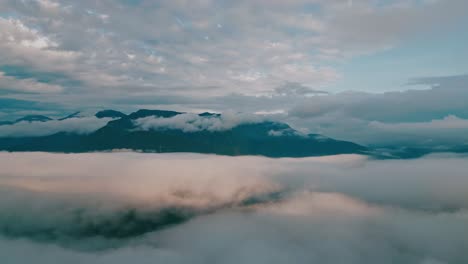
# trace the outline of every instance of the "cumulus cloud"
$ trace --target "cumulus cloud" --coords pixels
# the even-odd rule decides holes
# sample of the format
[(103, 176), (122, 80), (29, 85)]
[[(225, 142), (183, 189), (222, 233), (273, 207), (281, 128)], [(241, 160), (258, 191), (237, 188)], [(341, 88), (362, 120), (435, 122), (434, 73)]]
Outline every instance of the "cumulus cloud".
[(55, 71), (62, 72), (67, 69), (72, 69), (72, 64), (79, 52), (68, 50), (60, 49), (57, 41), (40, 31), (35, 27), (27, 24), (22, 20), (15, 17), (5, 18), (0, 16), (0, 27), (1, 31), (0, 36), (0, 49), (3, 51), (0, 57), (4, 63), (15, 65), (21, 65), (49, 71)]
[[(375, 121), (369, 123), (369, 127), (379, 138), (374, 140), (380, 144), (399, 144), (427, 146), (436, 145), (461, 145), (468, 144), (468, 137), (465, 136), (468, 131), (468, 119), (459, 118), (453, 115), (449, 115), (441, 119), (432, 120), (428, 122), (390, 123), (386, 123)], [(392, 139), (385, 140), (385, 137), (392, 137)], [(396, 134), (398, 138), (394, 138)]]
[(324, 94), (328, 94), (328, 92), (320, 90), (316, 90), (309, 87), (307, 87), (299, 83), (295, 82), (287, 82), (282, 85), (278, 86), (280, 87), (275, 88), (275, 92), (280, 95), (285, 95), (304, 96), (311, 95)]
[(259, 123), (266, 120), (264, 116), (248, 114), (242, 114), (230, 112), (226, 112), (219, 116), (202, 116), (195, 114), (180, 114), (170, 118), (146, 117), (137, 119), (133, 122), (137, 125), (137, 129), (146, 130), (159, 130), (174, 129), (181, 130), (185, 132), (197, 132), (205, 130), (208, 131), (223, 131), (231, 129), (242, 124), (248, 124)]
[(100, 119), (95, 117), (81, 117), (79, 118), (70, 118), (62, 120), (51, 120), (46, 122), (34, 121), (33, 122), (25, 121), (18, 122), (10, 125), (4, 125), (0, 126), (0, 137), (18, 137), (41, 136), (49, 135), (60, 132), (64, 132), (80, 134), (85, 134), (93, 132), (107, 124), (112, 118), (104, 118)]
[(300, 127), (306, 127), (315, 133), (320, 133), (328, 136), (357, 142), (363, 144), (381, 146), (403, 144), (407, 146), (424, 146), (428, 147), (441, 146), (451, 147), (468, 142), (466, 122), (468, 115), (467, 100), (468, 96), (466, 85), (467, 75), (433, 78), (421, 78), (410, 82), (414, 84), (421, 84), (430, 85), (430, 88), (422, 90), (410, 90), (402, 92), (391, 92), (380, 94), (375, 94), (359, 92), (347, 92), (317, 97), (310, 97), (296, 103), (288, 112), (290, 122)]
[(143, 154), (122, 152), (117, 153), (65, 154), (35, 153), (0, 153), (0, 202), (0, 253), (8, 263), (63, 261), (69, 263), (151, 263), (155, 262), (174, 263), (285, 263), (308, 263), (316, 261), (323, 263), (465, 263), (468, 259), (466, 254), (468, 205), (466, 191), (468, 186), (466, 157), (448, 156), (432, 156), (416, 160), (379, 161), (356, 155), (348, 155), (299, 159), (272, 159), (257, 157), (230, 157), (190, 154)]
[(194, 1), (101, 1), (56, 1), (44, 0), (19, 2), (11, 0), (1, 2), (3, 12), (0, 16), (0, 59), (10, 64), (34, 69), (39, 72), (55, 72), (64, 74), (81, 85), (66, 85), (67, 93), (53, 98), (38, 95), (33, 99), (64, 103), (63, 96), (67, 96), (66, 104), (95, 106), (92, 101), (84, 100), (90, 92), (93, 97), (111, 103), (113, 99), (129, 100), (135, 96), (172, 96), (189, 94), (200, 97), (220, 96), (235, 93), (254, 95), (275, 93), (275, 87), (285, 82), (296, 82), (322, 90), (324, 86), (339, 80), (342, 76), (337, 67), (330, 67), (329, 61), (341, 60), (386, 49), (397, 44), (400, 40), (424, 32), (441, 31), (446, 28), (452, 28), (464, 14), (461, 10), (466, 9), (466, 1), (391, 1), (383, 5), (372, 1), (354, 1), (353, 6), (344, 1), (240, 1), (231, 2), (212, 0)]
[(363, 144), (379, 147), (389, 146), (394, 147), (419, 147), (448, 149), (452, 147), (460, 147), (468, 144), (468, 129), (467, 125), (468, 119), (460, 118), (453, 115), (449, 115), (444, 118), (421, 122), (396, 122), (398, 123), (365, 120), (357, 118), (350, 117), (344, 114), (328, 114), (304, 120), (292, 121), (295, 122), (300, 122), (300, 125), (308, 127), (314, 132), (323, 134), (331, 137), (349, 140)]
[[(11, 98), (34, 102), (48, 102), (54, 109), (93, 108), (97, 106), (132, 111), (138, 108), (157, 108), (184, 111), (202, 110), (213, 111), (273, 112), (278, 111), (291, 114), (289, 121), (298, 128), (308, 128), (311, 132), (366, 144), (374, 144), (376, 140), (358, 138), (363, 131), (359, 127), (369, 128), (370, 122), (427, 122), (451, 115), (467, 119), (465, 77), (458, 77), (456, 83), (458, 89), (447, 88), (448, 78), (422, 78), (411, 80), (413, 84), (441, 83), (430, 92), (412, 91), (380, 94), (358, 93), (345, 93), (333, 94), (335, 81), (342, 80), (345, 84), (348, 73), (332, 62), (348, 62), (362, 54), (372, 54), (398, 45), (400, 41), (430, 33), (436, 40), (439, 33), (463, 23), (467, 1), (460, 0), (448, 1), (354, 1), (352, 5), (345, 1), (215, 1), (111, 1), (21, 1), (6, 0), (1, 2), (0, 27), (0, 58), (3, 67), (14, 67), (17, 76), (1, 69), (0, 90)], [(51, 82), (39, 81), (41, 77)]]
[(12, 91), (30, 93), (51, 93), (63, 91), (63, 87), (58, 85), (50, 84), (39, 82), (33, 79), (17, 79), (13, 77), (7, 76), (2, 72), (0, 70), (0, 90)]

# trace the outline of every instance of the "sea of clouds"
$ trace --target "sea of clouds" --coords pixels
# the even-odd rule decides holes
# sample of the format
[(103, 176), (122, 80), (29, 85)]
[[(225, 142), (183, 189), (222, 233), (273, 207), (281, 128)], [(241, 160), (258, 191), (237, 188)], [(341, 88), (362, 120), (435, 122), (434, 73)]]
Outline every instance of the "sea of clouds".
[(294, 159), (272, 159), (260, 157), (230, 157), (194, 154), (148, 154), (128, 152), (73, 154), (31, 153), (14, 153), (0, 152), (0, 251), (1, 263), (9, 264), (26, 263), (100, 263), (310, 263), (415, 263), (419, 264), (468, 263), (468, 157), (448, 155), (430, 156), (413, 160), (374, 160), (358, 155), (347, 155)]

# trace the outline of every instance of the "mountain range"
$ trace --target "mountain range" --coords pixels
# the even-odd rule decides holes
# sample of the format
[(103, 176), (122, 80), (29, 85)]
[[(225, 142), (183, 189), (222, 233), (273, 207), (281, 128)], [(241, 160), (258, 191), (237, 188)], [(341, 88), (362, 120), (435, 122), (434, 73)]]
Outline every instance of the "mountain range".
[[(260, 155), (270, 157), (300, 157), (356, 153), (363, 154), (369, 152), (368, 148), (351, 142), (332, 139), (319, 134), (302, 134), (284, 123), (272, 121), (260, 120), (253, 122), (241, 122), (226, 128), (210, 128), (198, 127), (189, 131), (179, 126), (159, 126), (142, 129), (139, 125), (141, 120), (153, 119), (159, 122), (172, 122), (172, 118), (181, 117), (187, 113), (163, 110), (152, 110), (142, 109), (128, 115), (114, 110), (104, 110), (95, 114), (96, 119), (109, 118), (109, 122), (95, 131), (87, 134), (68, 132), (60, 132), (44, 136), (10, 137), (0, 137), (0, 150), (13, 151), (85, 152), (102, 151), (109, 151), (123, 149), (128, 149), (146, 152), (189, 152), (228, 155)], [(224, 115), (206, 112), (201, 114), (190, 114), (198, 119), (196, 124), (204, 124), (223, 121)], [(0, 123), (0, 126), (11, 125), (21, 122), (50, 122), (52, 118), (36, 115), (21, 118), (15, 121)], [(79, 112), (57, 120), (80, 118)], [(189, 119), (188, 124), (194, 126)]]

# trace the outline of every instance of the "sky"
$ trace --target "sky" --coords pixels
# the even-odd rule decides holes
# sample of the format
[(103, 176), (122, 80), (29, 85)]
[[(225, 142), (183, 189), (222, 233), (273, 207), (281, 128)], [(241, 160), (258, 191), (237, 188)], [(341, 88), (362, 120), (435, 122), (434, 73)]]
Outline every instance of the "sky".
[[(468, 34), (466, 30), (468, 2), (463, 0), (253, 0), (228, 1), (224, 0), (106, 0), (102, 1), (0, 0), (0, 120), (11, 120), (27, 114), (41, 114), (58, 117), (77, 111), (90, 112), (111, 108), (128, 113), (141, 108), (162, 109), (196, 112), (210, 111), (217, 112), (234, 111), (248, 113), (272, 114), (300, 129), (369, 144), (382, 141), (362, 132), (370, 131), (387, 136), (394, 128), (426, 131), (438, 135), (448, 129), (453, 132), (453, 123), (457, 122), (457, 135), (465, 134), (468, 115)], [(468, 138), (456, 138), (468, 143)], [(400, 140), (413, 140), (406, 136)]]

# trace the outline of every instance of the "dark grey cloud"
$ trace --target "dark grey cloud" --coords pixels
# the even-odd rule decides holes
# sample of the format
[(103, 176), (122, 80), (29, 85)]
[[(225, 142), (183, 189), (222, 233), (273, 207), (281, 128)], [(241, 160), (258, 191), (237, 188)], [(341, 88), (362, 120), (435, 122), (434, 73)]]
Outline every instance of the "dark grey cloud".
[(447, 86), (455, 88), (463, 89), (467, 89), (468, 78), (468, 74), (463, 75), (445, 76), (425, 77), (419, 78), (415, 78), (409, 81), (409, 84), (414, 85), (420, 84), (427, 85), (436, 86), (434, 87), (443, 86)]
[(296, 82), (287, 82), (282, 85), (281, 85), (274, 90), (277, 94), (284, 95), (291, 95), (304, 96), (311, 95), (330, 94), (326, 91), (313, 89), (313, 88), (308, 87)]
[(411, 90), (400, 92), (389, 92), (381, 94), (374, 94), (354, 92), (339, 93), (327, 96), (312, 97), (299, 103), (290, 109), (289, 114), (291, 122), (301, 126), (309, 127), (312, 131), (330, 136), (356, 141), (365, 144), (383, 145), (402, 144), (406, 146), (453, 146), (466, 144), (468, 141), (465, 124), (468, 117), (468, 83), (465, 75), (459, 76), (437, 77), (422, 78), (411, 80), (411, 84), (425, 84), (431, 86), (427, 89)]
[(12, 98), (4, 97), (0, 97), (0, 121), (13, 121), (26, 115), (37, 114), (52, 115), (50, 116), (59, 115), (62, 109), (62, 106), (56, 104), (48, 103), (36, 102), (38, 101), (23, 100)]
[(389, 92), (381, 94), (374, 94), (358, 92), (349, 92), (339, 93), (329, 97), (324, 98), (320, 97), (313, 97), (309, 101), (299, 105), (290, 112), (294, 115), (303, 116), (311, 116), (332, 111), (340, 111), (348, 113), (354, 117), (370, 120), (389, 122), (404, 122), (427, 121), (436, 118), (442, 118), (447, 115), (451, 114), (463, 117), (468, 117), (468, 113), (466, 99), (468, 96), (468, 83), (460, 84), (457, 87), (452, 85), (453, 79), (449, 78), (447, 82), (431, 88), (422, 90), (411, 90), (400, 92)]

